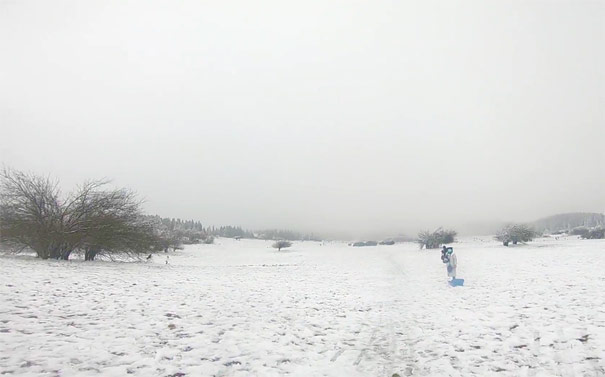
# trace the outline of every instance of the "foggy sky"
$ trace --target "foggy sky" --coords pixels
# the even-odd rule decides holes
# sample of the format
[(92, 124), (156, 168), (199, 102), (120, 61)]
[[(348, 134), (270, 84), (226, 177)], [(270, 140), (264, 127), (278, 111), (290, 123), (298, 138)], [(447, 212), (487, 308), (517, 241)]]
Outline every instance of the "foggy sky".
[(0, 2), (0, 163), (19, 169), (57, 176), (68, 187), (89, 178), (111, 177), (115, 185), (133, 188), (146, 200), (146, 211), (163, 216), (200, 220), (205, 224), (233, 224), (255, 229), (270, 227), (322, 232), (393, 233), (487, 221), (528, 220), (568, 210), (605, 212), (605, 1), (512, 1), (508, 2), (358, 1), (4, 1)]

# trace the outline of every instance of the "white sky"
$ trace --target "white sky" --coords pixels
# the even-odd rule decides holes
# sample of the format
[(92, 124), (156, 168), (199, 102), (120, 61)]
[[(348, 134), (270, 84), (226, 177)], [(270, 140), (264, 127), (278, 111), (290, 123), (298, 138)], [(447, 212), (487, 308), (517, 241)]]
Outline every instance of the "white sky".
[(12, 167), (57, 176), (68, 186), (89, 178), (112, 177), (116, 185), (133, 188), (146, 198), (147, 211), (165, 216), (198, 219), (207, 224), (236, 224), (251, 228), (275, 227), (317, 231), (395, 232), (481, 221), (526, 220), (564, 211), (605, 211), (605, 1), (558, 1), (152, 1), (0, 1), (0, 162)]

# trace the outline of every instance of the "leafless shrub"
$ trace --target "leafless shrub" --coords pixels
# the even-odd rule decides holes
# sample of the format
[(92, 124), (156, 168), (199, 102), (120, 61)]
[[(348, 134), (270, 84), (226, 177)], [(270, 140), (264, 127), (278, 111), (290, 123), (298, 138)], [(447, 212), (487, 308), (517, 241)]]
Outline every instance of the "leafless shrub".
[(282, 248), (287, 248), (291, 246), (292, 244), (292, 243), (288, 241), (282, 240), (283, 241), (278, 241), (273, 244), (272, 247), (278, 249), (278, 251), (281, 251)]

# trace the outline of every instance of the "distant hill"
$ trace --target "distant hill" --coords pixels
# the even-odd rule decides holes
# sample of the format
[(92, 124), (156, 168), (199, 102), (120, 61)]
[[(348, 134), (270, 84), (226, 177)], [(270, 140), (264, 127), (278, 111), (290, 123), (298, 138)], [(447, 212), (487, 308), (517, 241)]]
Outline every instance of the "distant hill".
[(532, 223), (536, 230), (542, 232), (551, 232), (571, 230), (571, 229), (582, 226), (591, 228), (589, 227), (605, 226), (605, 215), (598, 213), (565, 213), (551, 216), (540, 219)]

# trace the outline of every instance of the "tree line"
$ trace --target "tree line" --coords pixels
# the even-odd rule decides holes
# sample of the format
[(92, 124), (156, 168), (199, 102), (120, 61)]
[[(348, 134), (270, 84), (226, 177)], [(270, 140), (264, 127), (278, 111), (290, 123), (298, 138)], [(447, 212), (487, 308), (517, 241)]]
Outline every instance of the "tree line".
[(57, 180), (4, 167), (0, 173), (0, 243), (14, 252), (33, 250), (40, 259), (56, 259), (67, 260), (75, 253), (82, 254), (87, 262), (101, 255), (109, 256), (119, 254), (134, 257), (143, 254), (180, 249), (184, 244), (213, 243), (215, 237), (242, 238), (255, 238), (277, 240), (296, 240), (315, 239), (315, 237), (287, 230), (266, 230), (255, 233), (237, 226), (204, 227), (200, 221), (165, 218), (143, 214), (141, 201), (133, 191), (123, 188), (109, 188), (107, 180), (86, 181), (69, 193), (63, 193)]
[(254, 238), (262, 239), (267, 240), (276, 240), (299, 241), (321, 241), (321, 238), (316, 235), (297, 232), (292, 230), (272, 229), (264, 230), (258, 231), (254, 234)]
[(540, 219), (533, 222), (533, 227), (540, 232), (543, 232), (552, 234), (571, 233), (576, 228), (599, 229), (605, 228), (605, 214), (597, 213), (562, 213)]

